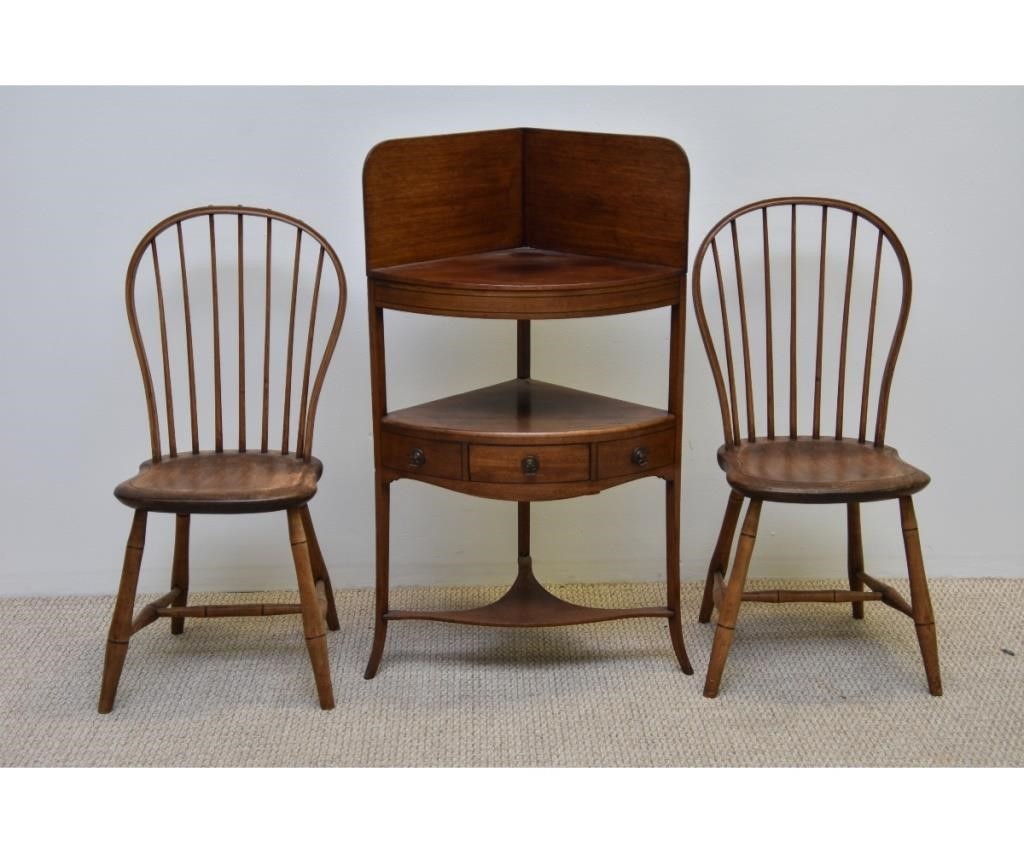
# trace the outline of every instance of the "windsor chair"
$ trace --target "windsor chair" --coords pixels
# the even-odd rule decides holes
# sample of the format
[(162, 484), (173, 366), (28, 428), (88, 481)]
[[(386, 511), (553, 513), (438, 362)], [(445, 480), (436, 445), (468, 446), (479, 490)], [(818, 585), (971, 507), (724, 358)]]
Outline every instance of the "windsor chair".
[[(212, 206), (186, 210), (162, 220), (141, 239), (131, 258), (125, 282), (128, 320), (142, 374), (151, 443), (151, 458), (143, 463), (138, 474), (115, 488), (116, 498), (135, 510), (107, 643), (99, 703), (99, 713), (111, 712), (131, 636), (163, 616), (171, 619), (171, 634), (182, 634), (185, 618), (300, 614), (321, 708), (334, 707), (325, 631), (339, 629), (331, 583), (307, 505), (316, 492), (323, 465), (311, 453), (318, 400), (342, 324), (346, 299), (345, 277), (338, 256), (323, 237), (300, 220), (274, 211), (238, 206)], [(300, 603), (188, 606), (190, 521), (193, 514), (261, 513), (285, 510)], [(149, 512), (172, 513), (176, 516), (170, 592), (133, 614)], [(188, 388), (189, 447), (179, 448), (175, 425), (174, 379)], [(218, 279), (217, 237), (226, 231), (235, 245), (231, 286)], [(237, 349), (237, 413), (223, 399), (233, 371), (222, 365), (222, 348)], [(146, 350), (144, 330), (159, 340), (163, 394), (158, 394)], [(262, 344), (260, 365), (254, 369), (246, 361), (247, 319)], [(200, 403), (210, 403), (213, 451), (201, 449)], [(287, 247), (283, 277), (291, 286), (274, 288), (274, 245)], [(281, 403), (281, 445), (271, 442), (271, 411)], [(225, 448), (225, 419), (237, 421), (237, 448)], [(158, 249), (162, 244), (177, 272), (162, 271)], [(251, 371), (258, 382), (258, 395), (246, 395), (246, 377)], [(211, 343), (211, 370), (200, 370), (205, 343)], [(247, 425), (259, 424), (258, 444), (249, 445)], [(246, 274), (256, 269), (263, 281), (246, 289)], [(319, 328), (321, 342), (316, 344), (318, 312), (328, 315)], [(201, 301), (195, 296), (200, 282), (210, 287)], [(273, 379), (283, 357), (283, 379), (279, 385)], [(203, 247), (197, 252), (185, 252), (195, 238)], [(171, 356), (183, 348), (186, 367)], [(229, 307), (237, 322), (222, 322)], [(313, 245), (313, 252), (302, 253), (303, 240)], [(143, 276), (153, 288), (136, 286)], [(161, 419), (166, 430), (166, 447), (162, 444)], [(254, 232), (246, 251), (246, 230)], [(313, 289), (299, 285), (313, 277)], [(197, 333), (208, 322), (210, 335)], [(149, 308), (150, 324), (139, 310)], [(246, 419), (249, 407), (260, 417)], [(320, 354), (314, 374), (314, 348)], [(330, 304), (335, 282), (338, 298)], [(177, 285), (181, 296), (170, 297)]]
[[(786, 197), (755, 202), (729, 213), (711, 229), (695, 256), (693, 296), (697, 320), (714, 379), (721, 412), (724, 441), (717, 458), (732, 489), (709, 567), (698, 621), (706, 624), (717, 607), (718, 619), (703, 695), (717, 697), (725, 663), (732, 643), (741, 602), (851, 602), (854, 619), (863, 619), (863, 601), (878, 600), (913, 618), (931, 695), (942, 695), (936, 636), (912, 496), (930, 483), (928, 475), (903, 461), (884, 441), (893, 373), (907, 323), (911, 296), (911, 272), (906, 252), (893, 230), (872, 212), (848, 202), (822, 198)], [(764, 501), (846, 505), (848, 590), (743, 592)], [(912, 602), (908, 603), (895, 588), (865, 573), (861, 538), (860, 503), (898, 499)], [(788, 425), (776, 427), (776, 378), (775, 356), (777, 331), (787, 336), (788, 398), (779, 401), (788, 413)], [(846, 394), (851, 338), (861, 330), (864, 334), (864, 359), (857, 389)], [(800, 371), (801, 328), (814, 333), (814, 368)], [(800, 284), (816, 287), (815, 317), (798, 317)], [(801, 435), (797, 408), (805, 392), (811, 400), (810, 435)], [(724, 576), (744, 500), (749, 500), (728, 582)], [(882, 313), (895, 315), (884, 360), (875, 356), (876, 344), (886, 337)], [(801, 253), (797, 224), (811, 212), (811, 245)], [(831, 433), (822, 426), (822, 408), (830, 408), (834, 388), (835, 426)], [(856, 438), (848, 436), (846, 412), (859, 404)], [(839, 219), (844, 229), (829, 255), (829, 223)], [(714, 275), (701, 277), (709, 252)], [(838, 343), (836, 355), (825, 344), (826, 336)], [(869, 435), (869, 413), (874, 404), (873, 435)], [(763, 348), (764, 366), (759, 365), (755, 354)], [(710, 289), (707, 307), (704, 286)]]

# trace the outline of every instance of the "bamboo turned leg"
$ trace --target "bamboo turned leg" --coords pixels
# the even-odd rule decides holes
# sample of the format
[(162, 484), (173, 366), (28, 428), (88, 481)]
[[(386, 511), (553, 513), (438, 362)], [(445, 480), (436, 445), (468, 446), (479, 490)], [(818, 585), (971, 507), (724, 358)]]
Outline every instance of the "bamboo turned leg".
[(136, 509), (127, 543), (120, 583), (107, 642), (98, 708), (99, 713), (108, 713), (112, 710), (132, 631), (133, 612), (146, 532), (147, 512)]
[[(172, 602), (173, 606), (187, 606), (189, 579), (189, 549), (190, 515), (180, 513), (176, 518), (175, 534), (171, 581), (171, 588), (181, 590)], [(171, 617), (171, 633), (175, 635), (183, 634), (184, 627), (184, 617)]]
[(304, 505), (300, 510), (312, 564), (314, 579), (323, 582), (326, 596), (327, 607), (326, 614), (326, 622), (329, 629), (333, 631), (339, 630), (340, 626), (337, 614), (333, 589), (325, 561), (318, 542), (308, 506)]
[(934, 617), (927, 584), (916, 517), (911, 496), (900, 498), (901, 519), (910, 585), (912, 612), (930, 693), (935, 696), (942, 696), (942, 691)]
[(375, 676), (380, 663), (386, 638), (387, 624), (384, 616), (388, 608), (389, 560), (389, 524), (390, 484), (376, 474), (375, 506), (376, 522), (376, 576), (375, 599), (375, 627), (372, 647), (364, 678), (371, 679)]
[(297, 509), (288, 509), (287, 514), (290, 539), (298, 584), (306, 643), (313, 670), (321, 708), (328, 710), (335, 706), (332, 688), (326, 639), (326, 625), (317, 601), (315, 582), (307, 539), (301, 511)]
[(739, 515), (744, 499), (738, 492), (732, 491), (729, 497), (718, 539), (715, 546), (709, 566), (699, 616), (699, 623), (708, 623), (713, 612), (714, 606), (713, 592), (716, 572), (725, 576)]
[[(847, 528), (848, 532), (847, 549), (847, 556), (849, 584), (851, 591), (863, 591), (864, 585), (860, 577), (864, 570), (863, 550), (861, 532), (860, 508), (858, 503), (848, 503), (847, 508)], [(854, 619), (863, 619), (864, 613), (864, 606), (862, 601), (853, 601), (852, 606), (852, 614)]]
[(732, 570), (723, 600), (719, 608), (717, 625), (703, 695), (709, 699), (718, 696), (721, 677), (734, 636), (736, 623), (751, 557), (756, 537), (761, 506), (761, 500), (751, 499), (743, 524)]
[(681, 482), (680, 473), (677, 469), (671, 480), (666, 480), (666, 569), (667, 607), (673, 613), (669, 618), (669, 629), (671, 641), (679, 664), (684, 673), (692, 676), (693, 670), (686, 652), (683, 637), (681, 623), (680, 572), (680, 526)]

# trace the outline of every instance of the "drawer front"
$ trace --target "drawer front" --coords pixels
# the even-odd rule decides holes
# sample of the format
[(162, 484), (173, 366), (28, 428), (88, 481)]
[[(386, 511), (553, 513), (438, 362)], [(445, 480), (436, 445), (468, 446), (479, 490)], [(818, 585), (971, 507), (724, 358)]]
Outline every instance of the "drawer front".
[(603, 479), (638, 473), (672, 464), (674, 456), (675, 429), (670, 429), (648, 435), (626, 439), (601, 443), (597, 445), (597, 477)]
[(584, 481), (589, 479), (590, 470), (590, 449), (588, 444), (575, 445), (533, 446), (509, 446), (471, 445), (469, 451), (470, 479), (477, 482), (492, 483), (554, 483)]
[(418, 474), (448, 479), (462, 479), (462, 445), (457, 442), (448, 442), (424, 439), (386, 432), (382, 433), (382, 460), (385, 467), (407, 473)]

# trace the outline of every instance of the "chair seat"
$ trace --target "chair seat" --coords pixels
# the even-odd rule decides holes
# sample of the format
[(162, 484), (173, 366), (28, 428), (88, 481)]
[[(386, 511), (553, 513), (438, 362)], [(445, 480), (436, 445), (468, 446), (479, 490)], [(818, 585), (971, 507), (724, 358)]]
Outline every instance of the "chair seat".
[(182, 455), (157, 462), (143, 462), (137, 475), (117, 486), (114, 493), (118, 500), (132, 508), (163, 512), (188, 513), (243, 513), (275, 511), (303, 505), (315, 495), (323, 464), (316, 457), (304, 460), (292, 454), (226, 451)]
[(895, 449), (886, 446), (880, 447), (850, 439), (798, 437), (766, 439), (721, 447), (718, 452), (719, 463), (732, 487), (746, 496), (770, 501), (804, 503), (831, 503), (878, 500), (910, 495), (923, 489), (931, 480), (927, 474), (900, 459)]

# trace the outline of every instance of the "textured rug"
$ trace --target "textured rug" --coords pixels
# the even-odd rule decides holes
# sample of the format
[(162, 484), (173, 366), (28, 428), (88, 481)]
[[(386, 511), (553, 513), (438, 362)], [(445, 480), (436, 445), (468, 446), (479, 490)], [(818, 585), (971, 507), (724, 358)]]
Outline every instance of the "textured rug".
[[(361, 678), (371, 639), (372, 592), (368, 590), (340, 590), (337, 599), (342, 628), (329, 636), (337, 709), (319, 711), (298, 617), (191, 620), (182, 636), (171, 636), (165, 619), (136, 635), (132, 642), (113, 714), (95, 713), (106, 629), (113, 602), (111, 597), (0, 599), (0, 766), (1019, 766), (1024, 759), (1024, 580), (934, 580), (932, 590), (938, 625), (945, 697), (929, 697), (911, 620), (879, 604), (868, 604), (864, 621), (853, 621), (848, 605), (745, 605), (718, 700), (700, 696), (714, 627), (695, 623), (700, 589), (684, 584), (685, 638), (697, 674), (687, 678), (675, 665), (665, 622), (649, 619), (566, 628), (515, 630), (407, 622), (392, 624), (380, 672), (372, 682)], [(659, 605), (661, 588), (653, 584), (555, 586), (569, 600), (600, 606)], [(392, 606), (404, 608), (474, 606), (495, 597), (497, 590), (400, 588), (392, 592)], [(194, 595), (191, 604), (295, 599), (294, 593)]]

